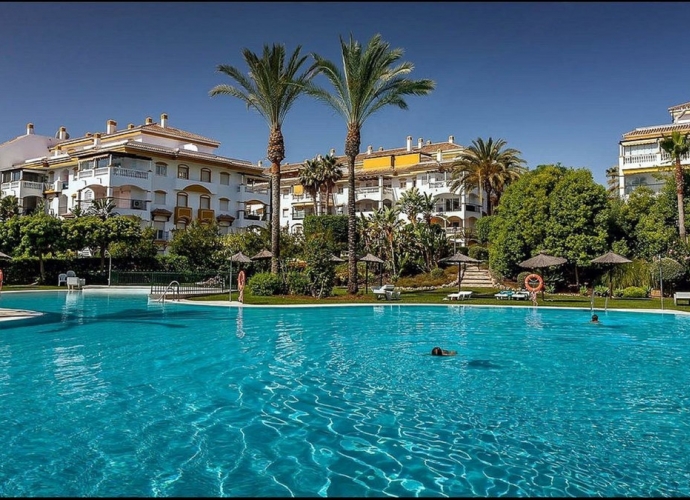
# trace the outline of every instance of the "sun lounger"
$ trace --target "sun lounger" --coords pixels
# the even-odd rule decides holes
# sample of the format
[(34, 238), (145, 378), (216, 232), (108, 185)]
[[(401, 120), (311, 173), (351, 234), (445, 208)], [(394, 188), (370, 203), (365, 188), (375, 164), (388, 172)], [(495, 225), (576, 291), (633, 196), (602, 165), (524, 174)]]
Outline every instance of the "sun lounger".
[(449, 294), (448, 294), (447, 298), (450, 300), (463, 300), (471, 298), (473, 292), (471, 291), (459, 291), (461, 292), (457, 292)]
[(674, 305), (678, 305), (678, 301), (680, 300), (684, 300), (688, 301), (688, 305), (690, 305), (690, 292), (675, 292), (674, 295)]
[(531, 297), (530, 296), (529, 292), (525, 291), (519, 291), (517, 292), (513, 292), (511, 298), (513, 300), (527, 300)]
[(375, 287), (371, 288), (371, 290), (377, 299), (378, 300), (382, 298), (386, 299), (386, 293), (394, 291), (394, 285), (390, 284), (387, 284), (380, 287)]
[(387, 291), (386, 290), (385, 295), (386, 300), (391, 301), (396, 300), (400, 300), (400, 291)]
[(504, 290), (494, 295), (496, 299), (500, 300), (504, 300), (505, 299), (510, 300), (512, 297), (514, 292), (513, 292), (509, 290)]

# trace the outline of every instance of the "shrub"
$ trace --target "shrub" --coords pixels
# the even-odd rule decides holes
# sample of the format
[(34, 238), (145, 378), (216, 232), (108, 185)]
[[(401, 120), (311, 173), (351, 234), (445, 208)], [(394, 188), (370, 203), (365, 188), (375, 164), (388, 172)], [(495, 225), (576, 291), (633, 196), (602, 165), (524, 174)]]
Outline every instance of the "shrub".
[(292, 295), (309, 295), (311, 291), (310, 281), (308, 277), (304, 272), (296, 271), (289, 271), (286, 276), (286, 285), (288, 293)]
[(443, 277), (445, 274), (444, 270), (440, 268), (436, 267), (437, 268), (432, 269), (431, 274), (430, 272), (431, 278), (436, 279)]
[(517, 279), (517, 284), (519, 288), (524, 288), (525, 278), (528, 276), (533, 273), (527, 271), (523, 271), (518, 274)]
[(269, 296), (279, 294), (283, 291), (283, 283), (280, 277), (269, 272), (259, 273), (252, 276), (247, 283), (247, 287), (252, 294), (258, 296)]
[(489, 253), (488, 249), (481, 246), (476, 245), (471, 247), (470, 246), (468, 253), (469, 257), (479, 260), (483, 261), (487, 261), (489, 257)]
[(469, 248), (466, 246), (457, 246), (457, 252), (462, 254), (464, 255), (468, 255), (469, 251)]
[(604, 285), (598, 285), (594, 287), (594, 292), (595, 296), (605, 297), (609, 295), (609, 290), (608, 286)]
[(580, 287), (579, 291), (580, 295), (584, 296), (588, 296), (589, 295), (589, 291), (588, 287), (583, 285), (583, 286)]
[(632, 286), (625, 288), (622, 292), (622, 298), (643, 298), (647, 297), (647, 289), (641, 287)]

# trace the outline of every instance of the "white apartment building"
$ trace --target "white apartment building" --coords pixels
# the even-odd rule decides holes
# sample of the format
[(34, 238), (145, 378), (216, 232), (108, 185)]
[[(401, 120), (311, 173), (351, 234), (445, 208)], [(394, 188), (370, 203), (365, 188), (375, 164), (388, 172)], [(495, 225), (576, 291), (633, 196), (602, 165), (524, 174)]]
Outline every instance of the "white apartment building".
[(140, 217), (143, 226), (154, 226), (157, 243), (163, 251), (174, 229), (183, 229), (193, 220), (205, 221), (216, 220), (222, 233), (266, 225), (270, 200), (269, 185), (261, 167), (248, 161), (219, 156), (214, 153), (220, 142), (170, 126), (167, 115), (162, 113), (158, 124), (149, 117), (142, 126), (131, 124), (120, 130), (114, 120), (108, 120), (103, 133), (88, 133), (78, 138), (70, 138), (64, 126), (60, 128), (55, 138), (34, 135), (32, 124), (27, 125), (27, 134), (0, 145), (0, 167), (2, 196), (13, 195), (17, 197), (23, 214), (35, 209), (38, 199), (44, 199), (49, 213), (65, 218), (72, 217), (76, 206), (84, 210), (99, 199), (113, 200), (116, 214)]
[[(670, 136), (673, 131), (678, 131), (682, 133), (690, 133), (690, 102), (668, 108), (671, 116), (671, 123), (637, 128), (623, 135), (623, 139), (619, 143), (619, 192), (621, 197), (627, 197), (636, 187), (647, 186), (657, 193), (665, 183), (663, 179), (659, 178), (659, 174), (666, 172), (672, 174), (674, 165), (668, 154), (661, 149), (660, 142), (664, 136)], [(685, 156), (681, 163), (684, 167), (690, 165), (690, 157)]]
[[(474, 240), (474, 225), (487, 211), (487, 199), (481, 199), (476, 191), (458, 194), (450, 191), (451, 174), (448, 167), (463, 148), (454, 142), (454, 136), (449, 136), (448, 141), (434, 143), (421, 137), (415, 145), (408, 135), (405, 147), (389, 149), (380, 148), (376, 151), (370, 146), (356, 157), (355, 165), (356, 187), (355, 199), (357, 215), (367, 216), (382, 207), (394, 207), (404, 192), (415, 187), (422, 193), (428, 193), (434, 196), (436, 205), (432, 220), (445, 228), (448, 237), (459, 244), (467, 245)], [(288, 226), (291, 232), (301, 231), (304, 217), (314, 213), (314, 203), (312, 197), (306, 193), (299, 181), (298, 173), (303, 163), (289, 163), (281, 166), (281, 226)], [(338, 155), (337, 160), (342, 164), (343, 178), (336, 186), (329, 202), (330, 212), (336, 214), (347, 214), (348, 187), (347, 182), (347, 157)], [(326, 213), (326, 201), (324, 196), (317, 196), (319, 213)], [(336, 155), (333, 148), (329, 154)], [(407, 218), (401, 214), (401, 219)]]

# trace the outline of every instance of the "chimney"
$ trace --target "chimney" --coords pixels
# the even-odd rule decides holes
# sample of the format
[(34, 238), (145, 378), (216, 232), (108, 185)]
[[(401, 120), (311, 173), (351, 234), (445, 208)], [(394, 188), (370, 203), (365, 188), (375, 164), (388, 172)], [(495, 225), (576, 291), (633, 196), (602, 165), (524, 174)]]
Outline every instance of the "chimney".
[(259, 160), (258, 163), (258, 167), (261, 168), (262, 166), (262, 160)]
[(94, 138), (93, 143), (94, 146), (98, 146), (100, 143), (101, 134), (100, 133), (96, 133), (93, 137)]
[(331, 156), (335, 156), (335, 150), (336, 152), (335, 148), (331, 148), (329, 153)]
[(30, 135), (34, 134), (34, 126), (32, 123), (28, 123), (26, 127), (26, 135)]
[(408, 152), (411, 151), (412, 136), (407, 136), (407, 144), (406, 148)]
[(442, 151), (439, 149), (437, 152), (437, 162), (439, 162), (439, 164), (442, 160)]
[(86, 132), (85, 135), (85, 137), (91, 137), (93, 134), (89, 132)]
[(59, 128), (58, 134), (58, 138), (61, 139), (67, 139), (68, 135), (67, 137), (66, 127), (63, 126)]
[(454, 144), (454, 136), (452, 135), (450, 135), (448, 141), (449, 143)]
[(431, 140), (427, 140), (426, 146), (427, 145), (431, 145), (432, 143), (432, 141)]
[(147, 125), (149, 125), (153, 124), (153, 121), (151, 117), (147, 117), (145, 121), (146, 126)]
[(135, 125), (131, 123), (130, 124), (129, 123), (127, 127), (128, 129), (132, 129), (136, 126)]
[(380, 146), (378, 150), (379, 151), (384, 151), (384, 150), (383, 146)]
[(166, 127), (167, 123), (168, 116), (166, 113), (162, 113), (160, 119), (160, 126), (164, 128)]
[(373, 149), (373, 148), (370, 144), (367, 148), (367, 154), (371, 154)]
[(418, 148), (422, 148), (423, 144), (423, 138), (419, 138), (418, 141)]
[(116, 132), (116, 128), (117, 124), (114, 120), (111, 119), (106, 122), (106, 134), (112, 134)]

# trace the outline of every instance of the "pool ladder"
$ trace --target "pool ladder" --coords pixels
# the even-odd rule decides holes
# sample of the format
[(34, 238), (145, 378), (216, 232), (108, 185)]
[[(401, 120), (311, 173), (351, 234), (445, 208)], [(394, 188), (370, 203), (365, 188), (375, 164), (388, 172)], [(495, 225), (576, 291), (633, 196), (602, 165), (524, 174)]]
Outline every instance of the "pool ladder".
[(180, 285), (178, 281), (174, 280), (170, 282), (170, 283), (166, 288), (162, 295), (156, 300), (159, 302), (165, 302), (165, 298), (169, 290), (170, 291), (175, 291), (175, 288), (173, 288), (173, 285), (176, 285), (176, 293), (178, 297), (177, 301), (178, 299), (179, 301), (179, 291)]

